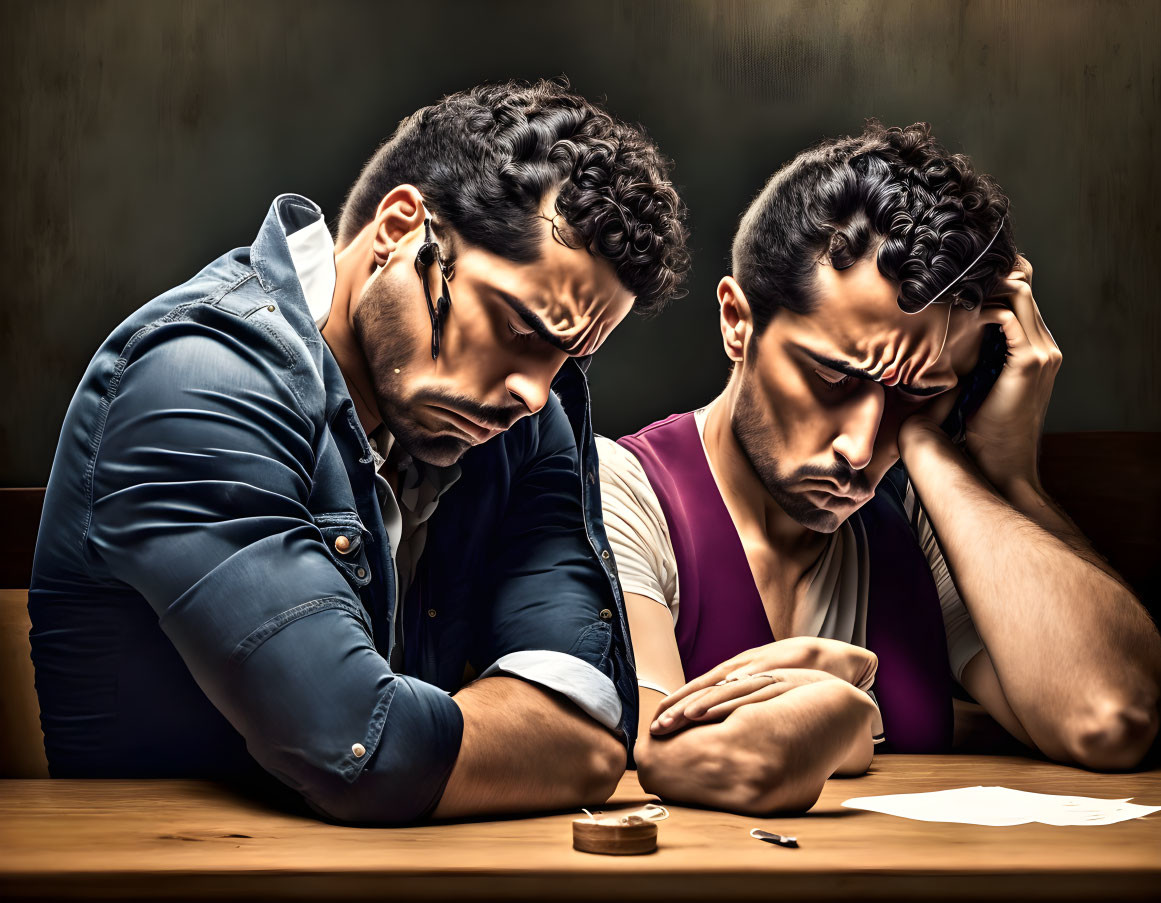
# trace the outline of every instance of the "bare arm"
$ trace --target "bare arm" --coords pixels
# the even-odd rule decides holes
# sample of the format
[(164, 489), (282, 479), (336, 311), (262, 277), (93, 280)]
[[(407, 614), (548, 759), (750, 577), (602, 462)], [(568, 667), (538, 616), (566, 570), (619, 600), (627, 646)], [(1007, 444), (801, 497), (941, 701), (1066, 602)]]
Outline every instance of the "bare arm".
[(462, 711), (464, 722), (463, 738), (458, 757), (441, 800), (434, 813), (435, 817), (462, 817), (600, 805), (612, 794), (627, 764), (625, 748), (615, 736), (562, 697), (516, 678), (497, 676), (478, 680), (460, 690), (453, 698)]
[(841, 770), (856, 773), (864, 772), (871, 759), (871, 723), (874, 705), (866, 694), (836, 677), (799, 686), (777, 697), (740, 706), (720, 722), (695, 725), (677, 733), (660, 736), (642, 733), (635, 748), (641, 786), (665, 799), (715, 807), (748, 814), (764, 814), (776, 811), (805, 811), (815, 803), (827, 778)]
[(1028, 482), (1020, 491), (1023, 511), (998, 492), (942, 433), (924, 428), (901, 432), (901, 449), (911, 479), (936, 532), (958, 588), (987, 649), (964, 675), (967, 687), (1004, 726), (1054, 758), (1096, 768), (1132, 768), (1148, 751), (1157, 733), (1158, 688), (1161, 683), (1161, 640), (1142, 606), (1119, 580), (1087, 550), (1087, 544), (1043, 496), (1029, 508), (1027, 494), (1040, 495)]
[[(651, 727), (666, 695), (646, 686), (640, 689), (639, 728), (635, 756), (642, 787), (664, 798), (744, 812), (810, 808), (831, 773), (860, 774), (867, 769), (873, 753), (869, 710), (874, 708), (867, 695), (838, 679), (825, 680), (840, 687), (799, 687), (774, 698), (741, 706), (721, 720), (695, 724), (662, 737), (651, 734)], [(674, 690), (685, 682), (669, 610), (652, 599), (629, 592), (625, 600), (640, 679)], [(743, 710), (762, 707), (760, 714), (742, 714)]]
[(1041, 316), (1030, 287), (1031, 265), (1021, 257), (1016, 270), (1003, 280), (982, 311), (979, 321), (1001, 326), (1008, 355), (994, 387), (966, 425), (965, 455), (942, 434), (930, 416), (917, 415), (904, 423), (899, 435), (899, 450), (938, 537), (956, 585), (986, 647), (964, 671), (965, 685), (1011, 733), (1055, 758), (1098, 769), (1131, 768), (1141, 761), (1157, 737), (1159, 689), (1161, 685), (1161, 639), (1141, 604), (1040, 487), (1036, 450), (1062, 354)]

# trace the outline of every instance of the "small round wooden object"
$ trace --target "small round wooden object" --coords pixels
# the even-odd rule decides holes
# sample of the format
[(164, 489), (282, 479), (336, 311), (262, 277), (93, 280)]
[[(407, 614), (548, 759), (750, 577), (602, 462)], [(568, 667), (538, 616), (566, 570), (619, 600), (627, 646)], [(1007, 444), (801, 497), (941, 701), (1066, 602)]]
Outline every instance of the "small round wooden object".
[(657, 849), (658, 826), (656, 822), (631, 815), (626, 823), (605, 824), (586, 820), (573, 820), (573, 848), (582, 852), (613, 855), (634, 855), (650, 853)]

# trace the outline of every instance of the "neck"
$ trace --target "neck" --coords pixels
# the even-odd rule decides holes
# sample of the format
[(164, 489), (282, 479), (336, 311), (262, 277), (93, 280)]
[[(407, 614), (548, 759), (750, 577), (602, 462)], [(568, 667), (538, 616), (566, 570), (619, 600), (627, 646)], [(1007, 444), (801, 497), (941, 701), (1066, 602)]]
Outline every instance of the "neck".
[(805, 527), (786, 513), (765, 488), (734, 432), (731, 422), (736, 403), (740, 379), (735, 375), (730, 380), (725, 390), (710, 404), (704, 432), (704, 439), (708, 458), (728, 508), (741, 534), (754, 530), (760, 531), (770, 546), (781, 558), (800, 564), (804, 572), (815, 561), (826, 545), (829, 536)]
[(353, 301), (362, 291), (364, 285), (373, 273), (373, 258), (369, 253), (371, 236), (369, 232), (360, 236), (335, 254), (336, 270), (336, 284), (329, 316), (321, 332), (324, 339), (338, 363), (364, 432), (369, 434), (383, 422), (375, 403), (374, 383), (369, 367), (356, 338), (351, 314)]

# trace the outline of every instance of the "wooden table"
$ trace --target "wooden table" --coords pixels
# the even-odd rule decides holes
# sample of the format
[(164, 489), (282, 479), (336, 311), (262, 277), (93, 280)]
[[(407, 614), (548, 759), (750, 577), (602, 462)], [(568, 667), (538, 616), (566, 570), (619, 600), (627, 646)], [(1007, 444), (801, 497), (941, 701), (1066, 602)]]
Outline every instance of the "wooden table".
[[(1161, 897), (1161, 814), (1112, 826), (1054, 827), (1037, 824), (999, 828), (919, 822), (841, 808), (841, 801), (857, 796), (996, 784), (1027, 790), (1122, 798), (1161, 804), (1161, 771), (1130, 775), (1100, 775), (1026, 759), (965, 756), (881, 756), (867, 777), (829, 781), (818, 804), (805, 817), (760, 819), (676, 806), (661, 826), (657, 853), (633, 857), (594, 856), (571, 850), (571, 814), (393, 829), (344, 828), (272, 809), (209, 781), (0, 781), (0, 898), (90, 897), (410, 900), (559, 899), (595, 901), (627, 898), (663, 900), (714, 899), (1136, 899)], [(629, 772), (605, 811), (638, 806), (650, 799)], [(746, 836), (755, 825), (799, 837), (800, 849), (782, 849)]]

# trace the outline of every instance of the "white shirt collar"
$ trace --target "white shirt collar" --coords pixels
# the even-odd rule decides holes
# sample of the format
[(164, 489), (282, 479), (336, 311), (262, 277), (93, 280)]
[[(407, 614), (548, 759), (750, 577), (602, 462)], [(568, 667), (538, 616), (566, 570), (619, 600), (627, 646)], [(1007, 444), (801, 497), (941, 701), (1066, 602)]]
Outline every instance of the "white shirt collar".
[[(316, 219), (305, 226), (287, 234), (286, 238), (291, 257), (311, 316), (320, 330), (326, 323), (331, 308), (336, 282), (336, 273), (334, 257), (334, 243), (320, 210)], [(285, 233), (290, 227), (280, 215), (280, 221)]]

